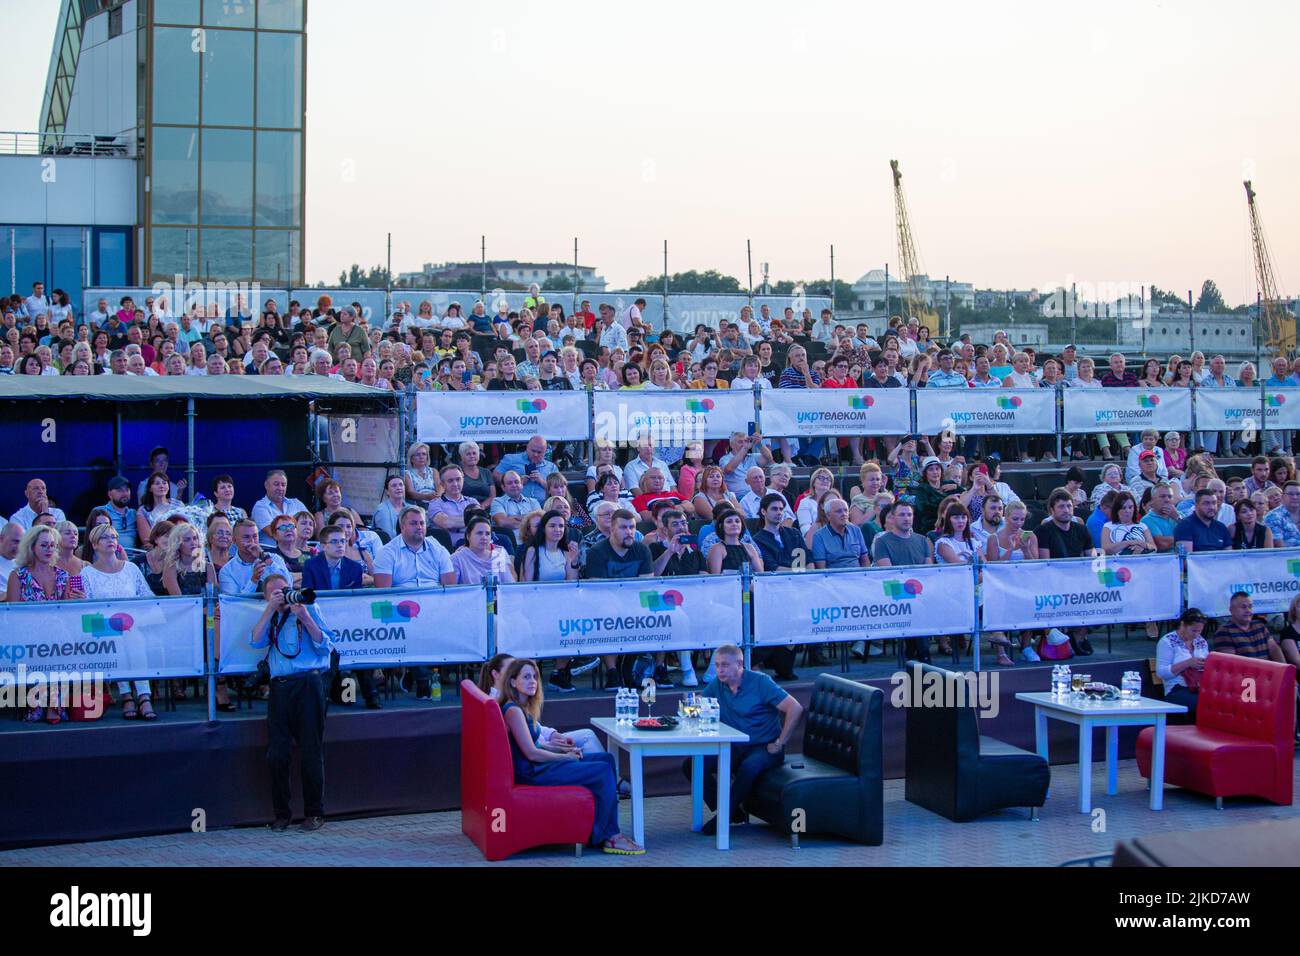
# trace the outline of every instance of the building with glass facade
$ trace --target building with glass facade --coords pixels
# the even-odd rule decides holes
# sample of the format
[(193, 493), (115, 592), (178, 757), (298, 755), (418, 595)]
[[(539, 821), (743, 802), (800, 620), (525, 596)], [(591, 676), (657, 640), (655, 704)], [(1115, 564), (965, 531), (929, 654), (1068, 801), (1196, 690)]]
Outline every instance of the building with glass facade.
[(164, 281), (256, 282), (277, 287), (303, 284), (306, 0), (62, 0), (37, 133), (0, 136), (0, 271), (9, 273), (0, 284), (26, 293), (34, 280), (65, 289), (77, 303), (82, 287), (147, 285)]

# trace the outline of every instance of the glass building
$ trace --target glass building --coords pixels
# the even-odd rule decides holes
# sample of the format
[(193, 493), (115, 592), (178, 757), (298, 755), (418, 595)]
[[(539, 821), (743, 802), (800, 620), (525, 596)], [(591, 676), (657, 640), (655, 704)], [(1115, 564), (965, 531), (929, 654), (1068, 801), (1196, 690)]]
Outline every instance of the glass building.
[(34, 278), (72, 290), (81, 286), (146, 285), (162, 281), (256, 282), (279, 288), (303, 283), (306, 0), (62, 0), (38, 134), (10, 149), (0, 142), (0, 161), (23, 176), (22, 161), (68, 156), (57, 184), (49, 184), (70, 210), (57, 217), (45, 216), (17, 190), (0, 196), (0, 247), (20, 288)]
[(302, 266), (305, 88), (305, 0), (152, 0), (148, 7), (143, 106), (142, 279), (146, 283), (183, 274), (188, 280), (253, 281), (277, 285), (302, 284)]

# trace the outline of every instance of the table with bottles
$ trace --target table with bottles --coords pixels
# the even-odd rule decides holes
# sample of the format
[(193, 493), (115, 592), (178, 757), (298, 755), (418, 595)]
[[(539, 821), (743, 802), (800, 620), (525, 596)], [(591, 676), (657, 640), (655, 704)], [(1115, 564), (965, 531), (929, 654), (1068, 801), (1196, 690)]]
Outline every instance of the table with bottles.
[(1136, 671), (1125, 672), (1118, 695), (1113, 699), (1099, 699), (1087, 695), (1085, 688), (1092, 686), (1089, 674), (1072, 671), (1067, 664), (1053, 667), (1051, 689), (1047, 692), (1016, 693), (1016, 699), (1033, 705), (1035, 710), (1035, 733), (1037, 754), (1048, 760), (1048, 718), (1076, 725), (1079, 729), (1079, 813), (1091, 813), (1092, 740), (1094, 728), (1106, 728), (1107, 793), (1114, 796), (1118, 791), (1118, 729), (1123, 726), (1154, 726), (1149, 809), (1162, 810), (1166, 719), (1169, 715), (1186, 713), (1186, 706), (1141, 697), (1141, 677)]
[(615, 700), (615, 717), (593, 717), (592, 726), (606, 737), (608, 750), (617, 760), (619, 748), (627, 752), (630, 766), (632, 839), (644, 846), (644, 794), (643, 759), (649, 757), (691, 758), (692, 830), (699, 831), (703, 826), (705, 757), (714, 756), (718, 761), (717, 830), (716, 845), (719, 850), (729, 849), (730, 747), (732, 743), (748, 743), (748, 735), (720, 722), (717, 701), (692, 694), (684, 695), (678, 707), (678, 726), (668, 730), (643, 730), (634, 725), (642, 716), (639, 696), (634, 692), (619, 694)]

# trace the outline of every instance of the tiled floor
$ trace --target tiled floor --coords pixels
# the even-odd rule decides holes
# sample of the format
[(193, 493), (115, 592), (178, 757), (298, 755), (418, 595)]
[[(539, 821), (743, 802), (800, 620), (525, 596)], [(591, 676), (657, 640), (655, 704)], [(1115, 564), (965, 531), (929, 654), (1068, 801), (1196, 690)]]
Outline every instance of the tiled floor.
[[(729, 852), (716, 852), (712, 839), (691, 832), (689, 797), (666, 797), (647, 800), (647, 855), (639, 858), (614, 857), (590, 850), (576, 860), (570, 848), (543, 848), (523, 853), (500, 865), (588, 866), (873, 866), (1058, 865), (1068, 860), (1111, 852), (1117, 841), (1150, 832), (1198, 829), (1296, 817), (1300, 810), (1247, 799), (1228, 800), (1226, 811), (1216, 812), (1211, 799), (1169, 787), (1162, 812), (1147, 809), (1148, 793), (1133, 760), (1120, 763), (1118, 795), (1106, 796), (1103, 764), (1093, 767), (1094, 813), (1077, 813), (1077, 766), (1053, 767), (1053, 790), (1037, 824), (1022, 810), (1009, 810), (973, 823), (955, 824), (903, 800), (903, 781), (885, 783), (885, 844), (870, 848), (818, 837), (806, 837), (800, 850), (761, 824), (735, 828)], [(320, 832), (272, 834), (267, 829), (239, 829), (0, 852), (0, 866), (371, 866), (483, 865), (481, 854), (460, 832), (459, 812), (330, 821)], [(630, 823), (630, 808), (626, 800), (621, 807), (624, 824)]]

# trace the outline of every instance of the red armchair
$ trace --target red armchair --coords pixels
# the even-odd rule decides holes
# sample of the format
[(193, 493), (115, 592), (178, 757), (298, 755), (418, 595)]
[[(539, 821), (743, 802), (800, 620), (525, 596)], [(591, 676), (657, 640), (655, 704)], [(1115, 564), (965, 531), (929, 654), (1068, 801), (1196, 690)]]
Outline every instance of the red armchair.
[(498, 703), (480, 691), (471, 681), (462, 681), (461, 800), (462, 830), (480, 849), (488, 861), (497, 861), (534, 846), (573, 843), (578, 853), (589, 840), (594, 822), (594, 798), (588, 789), (575, 786), (516, 786), (506, 727)]
[[(1223, 797), (1245, 795), (1259, 796), (1283, 806), (1292, 804), (1295, 713), (1296, 668), (1290, 665), (1220, 653), (1210, 653), (1203, 671), (1195, 725), (1167, 727), (1165, 775), (1166, 782), (1215, 797), (1221, 807)], [(1144, 778), (1150, 776), (1154, 728), (1143, 728), (1138, 737), (1136, 750), (1139, 769)], [(1253, 693), (1246, 695), (1247, 680), (1253, 681)]]

